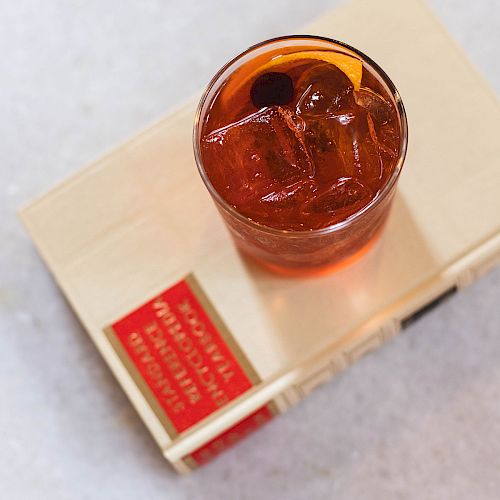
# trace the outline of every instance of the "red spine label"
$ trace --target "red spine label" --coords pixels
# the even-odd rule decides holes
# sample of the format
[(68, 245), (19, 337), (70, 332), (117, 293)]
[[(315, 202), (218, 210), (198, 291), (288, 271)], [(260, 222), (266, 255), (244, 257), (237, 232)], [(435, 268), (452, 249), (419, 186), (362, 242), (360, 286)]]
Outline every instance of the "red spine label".
[(193, 275), (189, 276), (155, 297), (106, 329), (106, 334), (158, 418), (172, 438), (203, 419), (252, 387), (259, 379)]
[(269, 406), (264, 406), (212, 440), (189, 455), (190, 456), (184, 458), (188, 465), (194, 467), (203, 465), (214, 458), (226, 449), (238, 442), (273, 418), (273, 412)]

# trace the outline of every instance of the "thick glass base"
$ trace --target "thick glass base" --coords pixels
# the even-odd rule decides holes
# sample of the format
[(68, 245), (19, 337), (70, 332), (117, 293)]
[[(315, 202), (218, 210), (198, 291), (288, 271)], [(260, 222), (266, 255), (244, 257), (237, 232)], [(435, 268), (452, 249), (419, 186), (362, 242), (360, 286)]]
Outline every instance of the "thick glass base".
[(284, 266), (269, 262), (249, 254), (244, 249), (238, 248), (242, 253), (261, 266), (270, 271), (276, 274), (287, 277), (292, 278), (317, 277), (324, 276), (337, 272), (356, 263), (368, 253), (369, 253), (379, 240), (384, 228), (381, 228), (368, 242), (354, 253), (346, 257), (331, 263), (318, 266), (301, 267), (297, 266)]

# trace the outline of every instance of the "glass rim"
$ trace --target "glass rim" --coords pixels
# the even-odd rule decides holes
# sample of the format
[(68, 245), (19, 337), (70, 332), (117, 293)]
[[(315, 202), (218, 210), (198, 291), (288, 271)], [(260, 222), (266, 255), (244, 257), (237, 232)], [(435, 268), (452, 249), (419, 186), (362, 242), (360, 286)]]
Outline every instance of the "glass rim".
[[(203, 92), (196, 111), (193, 129), (193, 146), (195, 159), (198, 171), (211, 196), (221, 208), (240, 221), (260, 231), (273, 235), (285, 235), (289, 237), (304, 237), (331, 234), (351, 225), (368, 212), (373, 210), (385, 199), (397, 182), (407, 153), (408, 135), (407, 115), (399, 92), (387, 73), (374, 61), (362, 52), (346, 43), (330, 38), (317, 35), (286, 35), (265, 40), (251, 46), (234, 57), (221, 67), (210, 81)], [(301, 40), (311, 41), (315, 40), (334, 44), (344, 48), (354, 53), (371, 66), (382, 79), (389, 89), (396, 105), (401, 129), (400, 146), (399, 156), (392, 174), (381, 190), (369, 203), (346, 219), (320, 229), (304, 230), (299, 231), (278, 229), (257, 222), (245, 216), (228, 203), (213, 186), (203, 166), (200, 150), (200, 121), (202, 112), (209, 94), (218, 82), (223, 73), (243, 57), (255, 50), (269, 44), (290, 40)]]

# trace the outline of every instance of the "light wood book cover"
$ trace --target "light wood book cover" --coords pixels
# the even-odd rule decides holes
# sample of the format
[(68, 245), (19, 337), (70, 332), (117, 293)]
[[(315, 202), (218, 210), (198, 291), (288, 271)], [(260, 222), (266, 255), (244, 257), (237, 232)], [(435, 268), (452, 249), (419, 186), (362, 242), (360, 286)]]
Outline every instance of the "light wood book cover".
[[(330, 377), (395, 335), (411, 315), (446, 292), (469, 284), (500, 260), (500, 142), (497, 137), (500, 124), (500, 108), (496, 97), (421, 0), (353, 0), (318, 20), (303, 32), (343, 40), (368, 54), (388, 72), (402, 96), (409, 119), (409, 148), (393, 210), (383, 238), (361, 261), (330, 276), (306, 279), (283, 278), (269, 273), (242, 258), (233, 247), (226, 230), (196, 170), (192, 150), (191, 135), (196, 99), (58, 186), (22, 210), (21, 217), (50, 270), (92, 338), (165, 454), (179, 471), (188, 470), (183, 458), (272, 399), (281, 412)], [(171, 439), (103, 333), (103, 329), (188, 274), (193, 273), (263, 382), (175, 438)]]

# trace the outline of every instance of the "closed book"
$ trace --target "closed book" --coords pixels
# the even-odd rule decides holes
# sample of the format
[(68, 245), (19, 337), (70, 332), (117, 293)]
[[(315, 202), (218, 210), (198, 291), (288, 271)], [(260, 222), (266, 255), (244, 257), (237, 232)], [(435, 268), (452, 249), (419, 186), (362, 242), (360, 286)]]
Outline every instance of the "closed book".
[(333, 274), (312, 278), (286, 278), (271, 273), (239, 255), (196, 170), (192, 151), (191, 134), (197, 98), (48, 192), (21, 211), (21, 217), (39, 251), (71, 305), (168, 460), (182, 473), (202, 464), (306, 396), (312, 390), (388, 340), (432, 306), (474, 281), (500, 261), (500, 143), (496, 137), (500, 122), (500, 107), (494, 94), (421, 0), (406, 0), (403, 8), (398, 0), (353, 0), (315, 22), (304, 31), (345, 41), (371, 56), (391, 76), (402, 96), (409, 119), (409, 147), (392, 212), (382, 238), (360, 261)]

